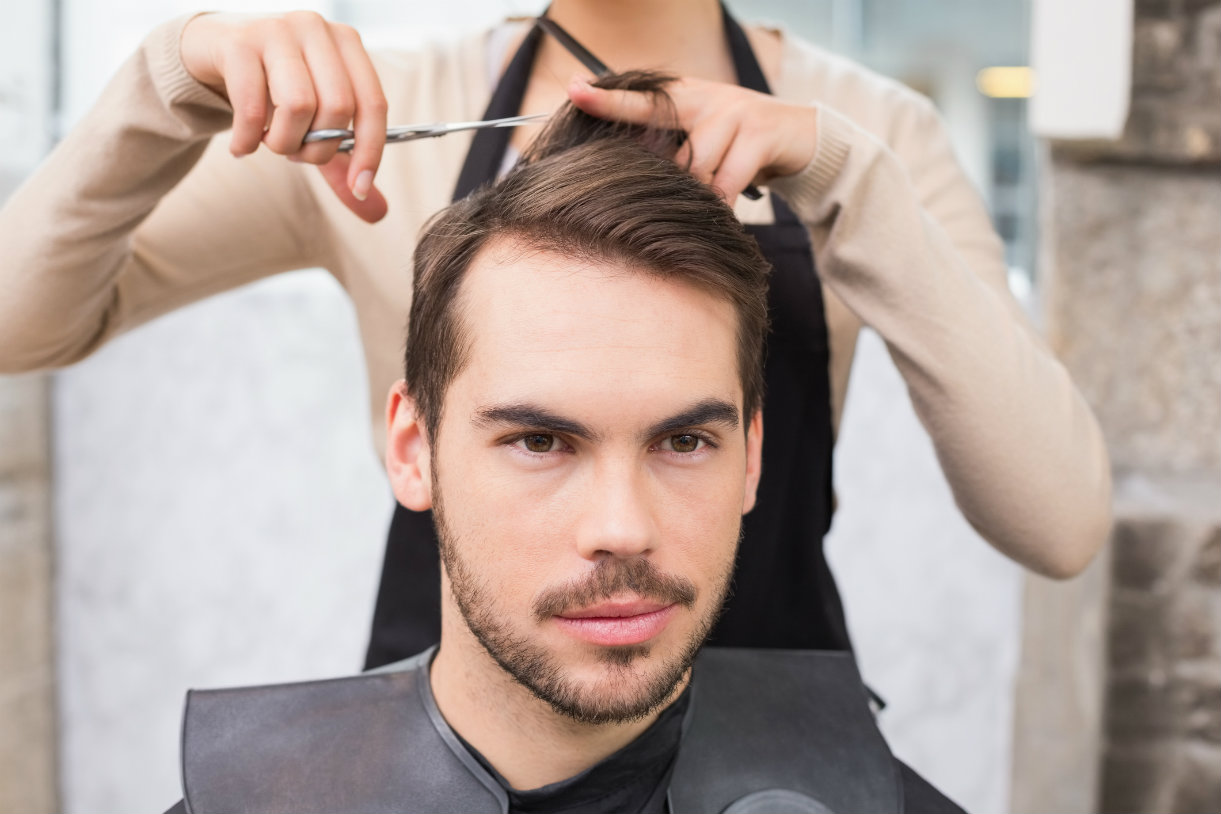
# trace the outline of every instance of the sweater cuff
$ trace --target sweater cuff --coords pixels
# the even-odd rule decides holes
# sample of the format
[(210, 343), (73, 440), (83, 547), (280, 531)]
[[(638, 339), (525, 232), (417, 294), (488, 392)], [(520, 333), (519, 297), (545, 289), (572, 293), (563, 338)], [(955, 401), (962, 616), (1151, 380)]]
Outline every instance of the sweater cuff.
[(853, 124), (840, 114), (824, 106), (818, 106), (817, 141), (814, 156), (804, 170), (796, 174), (773, 180), (770, 185), (797, 211), (814, 211), (826, 193), (836, 181), (847, 159), (852, 146)]
[(146, 57), (154, 86), (168, 107), (180, 105), (199, 106), (213, 110), (231, 113), (231, 107), (225, 98), (197, 80), (186, 70), (181, 58), (181, 40), (183, 31), (188, 23), (196, 17), (208, 12), (198, 12), (170, 20), (154, 29), (145, 41)]

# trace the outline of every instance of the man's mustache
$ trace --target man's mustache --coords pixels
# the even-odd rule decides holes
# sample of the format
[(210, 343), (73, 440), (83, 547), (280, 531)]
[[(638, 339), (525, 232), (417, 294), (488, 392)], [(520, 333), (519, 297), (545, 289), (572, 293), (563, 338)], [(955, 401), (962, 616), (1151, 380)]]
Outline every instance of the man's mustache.
[(541, 621), (564, 612), (583, 608), (602, 600), (608, 600), (619, 594), (628, 593), (667, 604), (678, 604), (688, 608), (693, 606), (697, 592), (694, 584), (685, 578), (664, 574), (645, 558), (620, 559), (611, 557), (601, 560), (587, 577), (542, 592), (533, 603), (534, 617)]

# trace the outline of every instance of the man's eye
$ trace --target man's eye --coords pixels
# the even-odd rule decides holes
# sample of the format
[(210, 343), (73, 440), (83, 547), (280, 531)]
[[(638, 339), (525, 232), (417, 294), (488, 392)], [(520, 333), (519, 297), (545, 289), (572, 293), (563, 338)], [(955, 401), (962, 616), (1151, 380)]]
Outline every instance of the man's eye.
[(528, 451), (535, 453), (545, 453), (553, 451), (557, 449), (559, 445), (558, 441), (555, 436), (548, 434), (532, 434), (523, 437), (517, 442)]
[(703, 439), (696, 435), (692, 434), (681, 434), (668, 437), (662, 444), (663, 449), (680, 453), (690, 453), (696, 451), (702, 445), (706, 443)]

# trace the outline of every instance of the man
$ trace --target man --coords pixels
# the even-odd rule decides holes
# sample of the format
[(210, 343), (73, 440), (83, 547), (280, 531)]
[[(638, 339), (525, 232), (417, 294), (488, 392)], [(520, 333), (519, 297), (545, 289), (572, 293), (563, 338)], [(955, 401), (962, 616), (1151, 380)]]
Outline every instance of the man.
[[(191, 694), (183, 730), (184, 808), (191, 811), (510, 811), (755, 811), (902, 810), (958, 810), (889, 754), (869, 715), (864, 690), (847, 653), (713, 651), (697, 656), (726, 599), (744, 514), (752, 509), (761, 473), (762, 346), (767, 324), (767, 263), (723, 200), (671, 160), (678, 141), (672, 129), (632, 134), (569, 108), (514, 173), (440, 213), (427, 227), (416, 254), (405, 379), (389, 393), (387, 467), (396, 497), (406, 508), (435, 513), (443, 561), (441, 645), (378, 674), (327, 682)], [(634, 87), (660, 94), (658, 79), (636, 77)]]

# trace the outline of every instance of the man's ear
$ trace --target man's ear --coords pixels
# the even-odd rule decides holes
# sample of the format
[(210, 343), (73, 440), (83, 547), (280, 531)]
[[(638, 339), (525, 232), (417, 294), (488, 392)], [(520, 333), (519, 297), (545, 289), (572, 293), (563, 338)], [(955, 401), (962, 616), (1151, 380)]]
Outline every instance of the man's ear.
[(746, 475), (744, 489), (743, 515), (750, 512), (756, 503), (757, 489), (761, 477), (762, 463), (763, 423), (762, 410), (757, 410), (752, 417), (746, 433)]
[(400, 380), (391, 387), (387, 403), (387, 445), (385, 459), (386, 469), (395, 497), (405, 508), (415, 511), (423, 511), (432, 508), (431, 453), (422, 419), (417, 413), (415, 403), (407, 393), (404, 380)]

